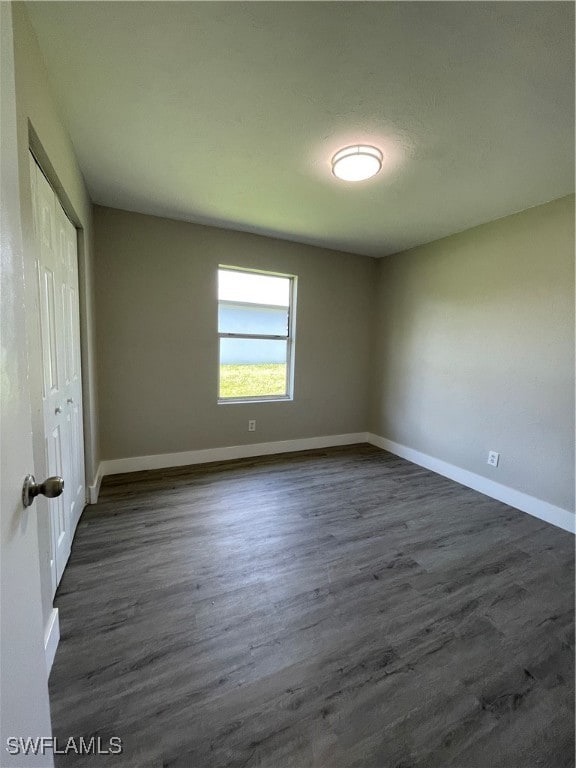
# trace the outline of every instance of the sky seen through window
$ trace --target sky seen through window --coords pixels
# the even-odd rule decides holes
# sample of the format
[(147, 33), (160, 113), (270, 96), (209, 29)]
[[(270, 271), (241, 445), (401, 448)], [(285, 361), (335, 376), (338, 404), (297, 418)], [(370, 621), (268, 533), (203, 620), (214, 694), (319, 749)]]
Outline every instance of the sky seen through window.
[(280, 277), (221, 269), (218, 273), (218, 298), (222, 301), (232, 301), (288, 307), (290, 302), (290, 279)]

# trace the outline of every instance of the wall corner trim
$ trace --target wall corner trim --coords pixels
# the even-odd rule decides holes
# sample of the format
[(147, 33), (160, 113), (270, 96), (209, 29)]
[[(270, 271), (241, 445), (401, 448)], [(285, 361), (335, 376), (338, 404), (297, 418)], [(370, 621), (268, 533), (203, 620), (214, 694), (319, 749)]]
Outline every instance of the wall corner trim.
[(294, 452), (355, 444), (368, 442), (368, 437), (366, 432), (344, 434), (241, 445), (197, 450), (175, 453), (105, 460), (100, 463), (98, 474), (102, 476), (157, 469), (262, 456), (290, 452)]
[(44, 644), (47, 672), (49, 677), (60, 638), (59, 621), (59, 613), (57, 608), (52, 608), (52, 610), (45, 629)]
[(98, 500), (99, 493), (103, 475), (103, 464), (104, 463), (100, 462), (94, 479), (94, 483), (88, 486), (88, 504), (96, 504)]
[(441, 460), (375, 434), (368, 433), (367, 442), (407, 460), (453, 480), (510, 506), (520, 510), (571, 533), (576, 533), (576, 516), (570, 511), (554, 505), (542, 500)]

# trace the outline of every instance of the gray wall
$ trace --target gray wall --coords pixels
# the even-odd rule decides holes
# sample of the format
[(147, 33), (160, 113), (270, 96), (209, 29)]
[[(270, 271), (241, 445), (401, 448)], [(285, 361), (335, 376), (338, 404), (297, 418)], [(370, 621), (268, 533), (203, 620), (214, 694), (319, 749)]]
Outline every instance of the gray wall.
[[(373, 259), (247, 234), (95, 206), (97, 347), (100, 407), (101, 457), (111, 459), (363, 431), (367, 428), (373, 292), (377, 264)], [(294, 402), (218, 405), (217, 267), (219, 263), (298, 275)], [(247, 419), (257, 419), (257, 432), (247, 433)]]
[[(574, 510), (574, 197), (570, 196), (382, 260), (378, 263), (378, 289), (371, 416), (371, 432), (569, 510)], [(486, 465), (488, 449), (502, 453), (497, 470)]]

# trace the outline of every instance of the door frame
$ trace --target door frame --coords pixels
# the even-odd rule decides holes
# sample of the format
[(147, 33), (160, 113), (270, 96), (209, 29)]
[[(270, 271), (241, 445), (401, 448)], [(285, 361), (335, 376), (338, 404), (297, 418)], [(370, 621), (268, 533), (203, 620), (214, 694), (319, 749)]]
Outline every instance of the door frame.
[[(34, 469), (37, 479), (47, 477), (44, 436), (44, 419), (42, 403), (42, 365), (41, 338), (35, 257), (35, 239), (33, 229), (33, 216), (31, 183), (28, 175), (22, 180), (20, 193), (24, 236), (26, 330), (29, 364), (29, 377), (31, 394), (32, 436)], [(89, 503), (88, 492), (91, 474), (89, 463), (90, 453), (89, 439), (92, 429), (89, 411), (93, 401), (88, 366), (84, 355), (89, 348), (88, 329), (88, 312), (89, 302), (86, 293), (86, 267), (87, 233), (32, 123), (28, 120), (26, 161), (28, 168), (30, 152), (48, 181), (66, 214), (76, 229), (77, 237), (78, 283), (80, 327), (80, 353), (82, 378), (85, 503)], [(53, 606), (53, 576), (51, 567), (52, 533), (47, 499), (40, 497), (36, 498), (41, 590), (42, 596), (43, 622), (45, 630), (44, 642), (48, 668), (52, 665), (59, 640), (59, 626), (58, 609)]]

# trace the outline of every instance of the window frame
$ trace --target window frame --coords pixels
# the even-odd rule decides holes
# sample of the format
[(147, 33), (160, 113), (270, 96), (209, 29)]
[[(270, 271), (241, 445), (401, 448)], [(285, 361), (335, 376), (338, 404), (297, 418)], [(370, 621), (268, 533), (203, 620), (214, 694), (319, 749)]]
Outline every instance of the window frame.
[[(217, 403), (222, 404), (254, 403), (261, 402), (285, 402), (294, 400), (294, 378), (295, 318), (297, 275), (219, 264), (217, 270), (217, 286), (219, 271), (239, 272), (286, 279), (290, 280), (287, 335), (267, 334), (226, 333), (218, 331), (218, 370)], [(259, 395), (236, 397), (220, 397), (221, 343), (222, 338), (286, 341), (286, 395)], [(253, 303), (255, 307), (265, 307), (270, 305)], [(220, 298), (217, 294), (217, 311), (220, 305)]]

